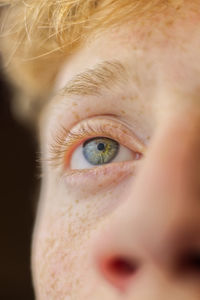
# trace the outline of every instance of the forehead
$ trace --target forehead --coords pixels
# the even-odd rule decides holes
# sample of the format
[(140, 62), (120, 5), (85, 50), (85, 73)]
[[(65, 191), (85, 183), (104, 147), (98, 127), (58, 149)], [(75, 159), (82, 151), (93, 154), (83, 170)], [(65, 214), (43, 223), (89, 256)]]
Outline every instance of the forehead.
[[(125, 64), (127, 68), (134, 70), (137, 68), (144, 75), (156, 68), (157, 72), (165, 74), (169, 81), (179, 81), (187, 79), (188, 83), (194, 83), (194, 78), (198, 79), (199, 75), (200, 45), (200, 19), (196, 9), (194, 11), (193, 6), (185, 5), (180, 14), (175, 14), (174, 10), (169, 10), (167, 14), (156, 15), (147, 21), (143, 23), (131, 20), (122, 25), (115, 26), (104, 31), (97, 31), (89, 36), (86, 41), (66, 62), (58, 75), (56, 85), (56, 89), (61, 87), (75, 75), (86, 70), (103, 61), (112, 61), (116, 59)], [(197, 75), (190, 77), (190, 74)]]

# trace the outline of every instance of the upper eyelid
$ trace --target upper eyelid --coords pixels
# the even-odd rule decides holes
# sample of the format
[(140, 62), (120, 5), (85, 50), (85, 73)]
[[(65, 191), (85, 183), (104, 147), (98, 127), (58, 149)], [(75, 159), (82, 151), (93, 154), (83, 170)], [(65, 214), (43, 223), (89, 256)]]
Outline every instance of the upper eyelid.
[[(106, 116), (101, 116), (97, 117), (94, 117), (84, 120), (77, 124), (69, 130), (63, 127), (58, 131), (50, 145), (48, 151), (49, 157), (47, 160), (50, 165), (55, 167), (64, 164), (63, 159), (71, 147), (71, 151), (83, 142), (84, 137), (87, 138), (98, 136), (98, 134), (112, 139), (116, 139), (120, 143), (121, 143), (130, 148), (134, 151), (144, 153), (145, 151), (145, 147), (143, 143), (137, 138), (132, 130), (128, 128), (126, 124), (124, 124), (119, 120)], [(75, 144), (75, 140), (79, 141), (79, 144), (77, 141)]]

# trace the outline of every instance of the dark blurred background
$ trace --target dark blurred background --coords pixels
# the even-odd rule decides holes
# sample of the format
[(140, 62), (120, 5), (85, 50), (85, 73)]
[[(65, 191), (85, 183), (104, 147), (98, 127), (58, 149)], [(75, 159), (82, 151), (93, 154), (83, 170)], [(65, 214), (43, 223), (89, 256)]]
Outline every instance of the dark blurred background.
[(36, 144), (34, 134), (32, 132), (13, 117), (10, 108), (10, 102), (13, 97), (13, 93), (5, 80), (0, 69), (0, 167), (0, 231), (1, 243), (0, 264), (1, 268), (0, 275), (0, 300), (24, 299), (29, 300), (34, 299), (31, 280), (30, 267), (30, 253), (31, 239), (33, 224), (35, 202), (39, 192), (37, 192), (39, 183), (37, 178), (38, 170), (36, 166)]

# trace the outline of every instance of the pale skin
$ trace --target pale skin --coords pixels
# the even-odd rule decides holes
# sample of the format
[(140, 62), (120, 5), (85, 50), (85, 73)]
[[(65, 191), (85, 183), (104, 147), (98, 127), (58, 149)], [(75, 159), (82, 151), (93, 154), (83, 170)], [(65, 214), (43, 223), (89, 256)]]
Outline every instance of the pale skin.
[[(55, 95), (78, 74), (97, 67), (104, 62), (119, 63), (122, 68), (117, 70), (121, 77), (110, 81), (107, 87), (100, 87), (97, 94), (74, 94), (65, 88), (66, 95), (58, 95), (52, 98), (42, 114), (40, 123), (43, 177), (41, 193), (33, 239), (32, 256), (33, 279), (37, 300), (102, 300), (148, 300), (196, 300), (200, 298), (200, 184), (199, 180), (200, 146), (200, 19), (189, 13), (187, 19), (179, 20), (163, 31), (155, 31), (145, 40), (143, 33), (135, 32), (134, 25), (130, 23), (90, 38), (66, 63), (58, 75), (55, 90)], [(60, 136), (61, 142), (56, 148), (62, 147), (62, 141), (69, 140), (68, 131), (80, 132), (80, 123), (84, 128), (93, 127), (92, 137), (106, 136), (118, 142), (122, 150), (121, 154), (108, 164), (94, 167), (88, 165), (82, 153), (83, 140), (91, 139), (91, 132), (74, 140), (59, 154), (54, 153), (56, 136)], [(111, 263), (117, 258), (130, 267), (127, 272), (120, 272), (120, 267), (112, 268)], [(53, 155), (54, 163), (47, 162)]]

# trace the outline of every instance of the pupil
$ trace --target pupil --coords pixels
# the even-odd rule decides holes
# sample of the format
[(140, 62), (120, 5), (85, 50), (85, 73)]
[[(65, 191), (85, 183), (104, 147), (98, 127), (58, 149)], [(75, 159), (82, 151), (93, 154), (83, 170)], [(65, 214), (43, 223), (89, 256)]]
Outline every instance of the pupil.
[(99, 143), (97, 146), (97, 148), (99, 151), (103, 151), (105, 149), (105, 145), (103, 143)]

